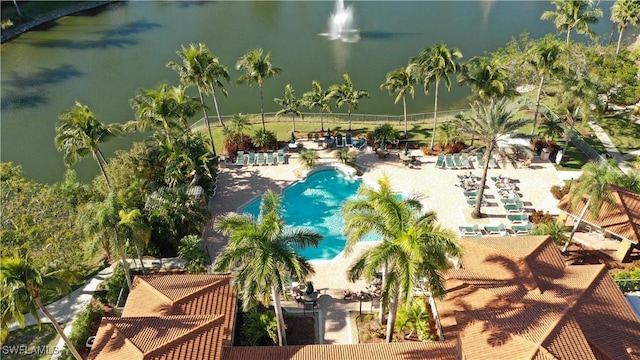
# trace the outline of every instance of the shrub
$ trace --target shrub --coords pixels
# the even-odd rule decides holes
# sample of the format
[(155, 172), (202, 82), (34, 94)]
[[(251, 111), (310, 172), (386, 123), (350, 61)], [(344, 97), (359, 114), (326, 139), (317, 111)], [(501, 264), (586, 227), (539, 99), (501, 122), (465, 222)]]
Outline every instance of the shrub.
[(106, 279), (103, 283), (106, 293), (104, 299), (106, 302), (106, 304), (113, 305), (117, 302), (119, 295), (125, 281), (125, 273), (122, 265), (119, 262), (115, 267), (112, 276)]
[[(100, 319), (104, 316), (104, 312), (101, 306), (93, 304), (88, 304), (76, 317), (73, 323), (72, 330), (69, 336), (69, 339), (77, 350), (84, 349), (88, 337), (91, 336), (91, 324)], [(66, 346), (58, 359), (73, 359)]]
[(552, 221), (553, 221), (553, 219), (552, 215), (548, 212), (545, 213), (541, 210), (534, 210), (531, 214), (530, 218), (532, 223), (535, 225), (539, 224), (548, 223)]
[(273, 345), (278, 343), (277, 330), (277, 320), (274, 311), (263, 309), (252, 309), (247, 312), (243, 313), (243, 318), (241, 330), (242, 339), (241, 343), (245, 345), (254, 346), (259, 344), (268, 345)]
[(365, 135), (366, 141), (368, 146), (374, 146), (375, 142), (375, 140), (374, 133), (371, 131), (367, 131)]
[[(535, 228), (531, 230), (530, 235), (546, 235), (551, 236), (554, 242), (559, 245), (563, 244), (568, 240), (568, 236), (565, 234), (571, 229), (563, 223), (559, 221), (555, 220), (550, 220), (550, 221), (538, 224)], [(547, 215), (546, 213), (543, 217)]]
[[(636, 267), (626, 271), (610, 272), (611, 276), (615, 279), (617, 284), (623, 292), (640, 291), (640, 267)], [(618, 281), (620, 280), (632, 280), (630, 281)]]
[(432, 336), (430, 332), (430, 322), (429, 324), (430, 314), (428, 311), (424, 300), (420, 298), (416, 298), (411, 303), (409, 307), (405, 306), (399, 306), (396, 324), (396, 331), (401, 335), (405, 329), (410, 331), (409, 336), (416, 334), (421, 341), (426, 341), (432, 339)]
[(356, 161), (356, 157), (355, 153), (352, 152), (345, 148), (346, 149), (342, 149), (338, 150), (335, 154), (335, 158), (345, 165), (354, 166)]
[(273, 149), (277, 142), (276, 135), (272, 131), (266, 130), (258, 129), (255, 134), (253, 138), (253, 144), (257, 147), (263, 150)]
[(178, 248), (178, 255), (184, 262), (187, 271), (191, 273), (201, 273), (205, 271), (208, 264), (208, 254), (203, 248), (202, 244), (203, 242), (202, 238), (196, 235), (187, 235), (181, 239)]
[(558, 185), (553, 185), (550, 189), (550, 191), (554, 197), (555, 199), (559, 200), (569, 193), (570, 187), (569, 185), (560, 186)]
[(315, 150), (307, 149), (309, 150), (303, 150), (300, 154), (299, 160), (303, 163), (305, 167), (310, 169), (311, 168), (315, 166), (319, 158), (319, 156)]

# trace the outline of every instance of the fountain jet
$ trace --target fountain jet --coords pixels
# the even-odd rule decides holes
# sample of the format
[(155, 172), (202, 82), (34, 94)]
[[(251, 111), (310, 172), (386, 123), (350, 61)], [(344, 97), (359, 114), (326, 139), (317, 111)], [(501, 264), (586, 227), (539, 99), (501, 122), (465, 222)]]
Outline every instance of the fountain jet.
[(328, 36), (330, 40), (339, 40), (343, 42), (356, 42), (360, 40), (359, 30), (354, 28), (354, 22), (353, 9), (350, 5), (345, 7), (343, 0), (337, 0), (334, 12), (331, 15), (329, 21), (329, 31)]

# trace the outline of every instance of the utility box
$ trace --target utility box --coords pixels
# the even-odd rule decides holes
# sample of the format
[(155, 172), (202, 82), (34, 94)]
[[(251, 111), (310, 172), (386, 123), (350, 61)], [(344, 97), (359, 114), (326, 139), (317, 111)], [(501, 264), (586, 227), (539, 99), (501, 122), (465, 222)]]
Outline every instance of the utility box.
[(543, 148), (540, 155), (541, 159), (542, 160), (546, 161), (549, 160), (550, 154), (550, 150), (546, 148)]

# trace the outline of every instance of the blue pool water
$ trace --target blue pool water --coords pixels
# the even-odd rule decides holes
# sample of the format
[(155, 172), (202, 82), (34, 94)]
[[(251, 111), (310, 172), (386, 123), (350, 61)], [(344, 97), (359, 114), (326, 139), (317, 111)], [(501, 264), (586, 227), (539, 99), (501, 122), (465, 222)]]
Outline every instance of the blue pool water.
[[(287, 226), (294, 227), (305, 227), (314, 229), (325, 237), (317, 248), (310, 247), (298, 250), (299, 254), (310, 260), (331, 260), (344, 249), (346, 240), (343, 234), (344, 221), (340, 211), (343, 202), (350, 197), (354, 197), (362, 181), (349, 179), (340, 171), (331, 169), (316, 172), (309, 175), (305, 181), (298, 182), (284, 190), (282, 202), (283, 218)], [(261, 199), (259, 198), (239, 209), (239, 213), (247, 213), (257, 217), (260, 209)], [(368, 240), (374, 240), (375, 236), (371, 236)]]

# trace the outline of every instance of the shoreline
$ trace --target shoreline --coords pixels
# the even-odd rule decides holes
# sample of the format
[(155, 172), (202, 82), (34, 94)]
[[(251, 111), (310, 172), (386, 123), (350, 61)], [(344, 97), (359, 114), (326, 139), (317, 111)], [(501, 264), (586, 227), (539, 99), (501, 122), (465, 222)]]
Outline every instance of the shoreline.
[(39, 15), (35, 17), (32, 21), (12, 27), (2, 32), (0, 39), (0, 45), (11, 40), (36, 27), (72, 14), (79, 12), (93, 9), (107, 5), (117, 1), (111, 0), (108, 1), (87, 1), (83, 3), (70, 6), (66, 8)]

